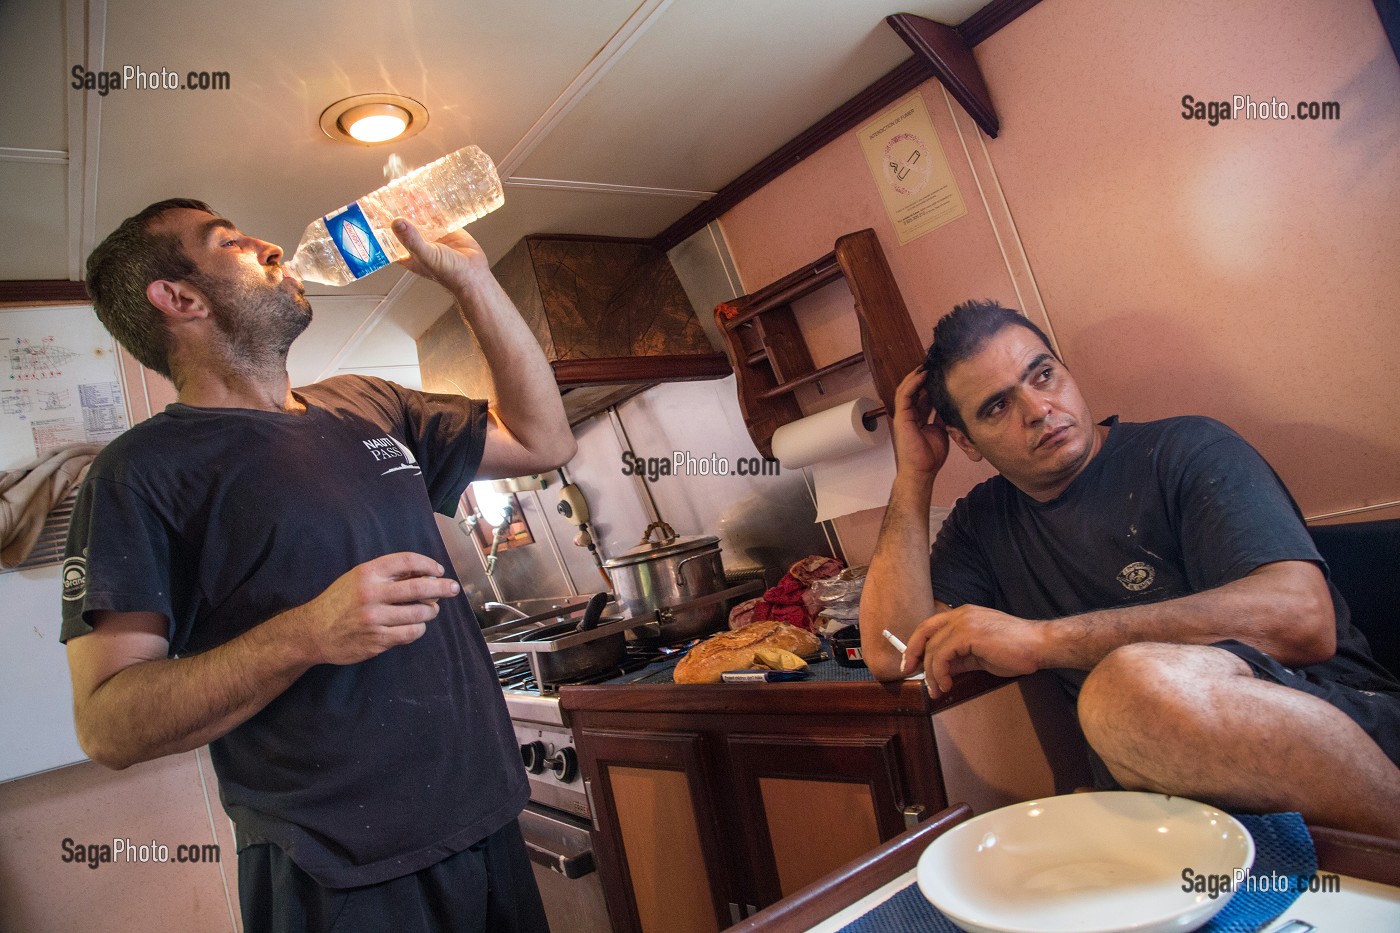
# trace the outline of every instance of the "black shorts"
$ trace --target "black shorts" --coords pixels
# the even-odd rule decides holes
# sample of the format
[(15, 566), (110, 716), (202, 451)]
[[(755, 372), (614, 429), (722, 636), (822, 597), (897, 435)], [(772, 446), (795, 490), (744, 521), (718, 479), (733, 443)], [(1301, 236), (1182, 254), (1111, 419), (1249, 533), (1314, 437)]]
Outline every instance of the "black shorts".
[(1230, 652), (1245, 661), (1252, 669), (1255, 678), (1289, 687), (1319, 698), (1340, 710), (1360, 726), (1394, 763), (1400, 766), (1400, 693), (1364, 690), (1335, 682), (1312, 679), (1304, 673), (1286, 667), (1268, 655), (1249, 645), (1230, 640), (1215, 643), (1211, 646)]
[(515, 820), (478, 843), (416, 873), (376, 884), (344, 889), (325, 888), (294, 864), (284, 851), (268, 842), (249, 845), (239, 853), (239, 897), (245, 933), (379, 933), (390, 930), (400, 933), (550, 933), (518, 824)]

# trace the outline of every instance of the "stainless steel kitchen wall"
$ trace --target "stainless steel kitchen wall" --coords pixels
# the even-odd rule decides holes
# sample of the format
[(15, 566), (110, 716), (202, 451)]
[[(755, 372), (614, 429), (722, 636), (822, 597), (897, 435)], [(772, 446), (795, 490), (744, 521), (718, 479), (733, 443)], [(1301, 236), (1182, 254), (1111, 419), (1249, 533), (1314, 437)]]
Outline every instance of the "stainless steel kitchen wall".
[[(833, 553), (821, 526), (815, 523), (815, 507), (801, 470), (782, 470), (776, 475), (737, 475), (740, 459), (750, 465), (758, 456), (740, 415), (733, 376), (722, 380), (660, 384), (621, 404), (616, 412), (632, 444), (631, 453), (656, 469), (654, 481), (626, 474), (625, 447), (607, 414), (592, 417), (573, 429), (580, 450), (564, 471), (585, 493), (593, 517), (593, 533), (604, 558), (619, 555), (637, 544), (649, 520), (644, 482), (661, 516), (680, 534), (720, 536), (725, 571), (768, 568), (774, 580), (789, 564), (811, 553)], [(596, 591), (603, 583), (587, 551), (571, 543), (577, 530), (557, 513), (558, 485), (553, 482), (546, 490), (516, 494), (537, 543), (498, 554), (494, 583), (505, 600)], [(717, 229), (711, 225), (675, 248), (669, 255), (699, 316), (709, 324), (715, 304), (739, 295), (738, 280)], [(484, 574), (479, 549), (463, 538), (454, 554), (463, 583), (495, 596)], [(729, 471), (723, 476), (714, 471), (722, 461)], [(662, 476), (663, 460), (671, 471)]]

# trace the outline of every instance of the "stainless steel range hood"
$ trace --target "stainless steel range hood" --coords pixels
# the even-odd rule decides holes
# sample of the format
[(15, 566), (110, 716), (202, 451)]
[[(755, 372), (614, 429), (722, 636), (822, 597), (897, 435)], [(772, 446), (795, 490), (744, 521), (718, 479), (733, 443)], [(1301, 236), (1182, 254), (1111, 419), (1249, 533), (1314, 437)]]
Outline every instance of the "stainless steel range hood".
[[(731, 373), (727, 358), (712, 346), (666, 254), (645, 240), (538, 234), (524, 239), (492, 267), (493, 271), (530, 326), (552, 366), (572, 425), (658, 382), (721, 378)], [(494, 389), (475, 340), (453, 307), (429, 327), (417, 340), (424, 389), (462, 393), (474, 397), (494, 397)]]

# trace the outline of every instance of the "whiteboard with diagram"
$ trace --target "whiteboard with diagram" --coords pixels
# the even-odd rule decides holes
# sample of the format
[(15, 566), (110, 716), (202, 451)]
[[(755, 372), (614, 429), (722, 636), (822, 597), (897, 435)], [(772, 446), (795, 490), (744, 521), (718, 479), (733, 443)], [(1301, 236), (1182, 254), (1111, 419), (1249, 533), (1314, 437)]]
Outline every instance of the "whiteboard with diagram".
[(14, 309), (0, 309), (0, 470), (13, 470), (54, 449), (74, 443), (106, 443), (129, 426), (121, 382), (120, 363), (111, 335), (104, 329), (89, 305)]

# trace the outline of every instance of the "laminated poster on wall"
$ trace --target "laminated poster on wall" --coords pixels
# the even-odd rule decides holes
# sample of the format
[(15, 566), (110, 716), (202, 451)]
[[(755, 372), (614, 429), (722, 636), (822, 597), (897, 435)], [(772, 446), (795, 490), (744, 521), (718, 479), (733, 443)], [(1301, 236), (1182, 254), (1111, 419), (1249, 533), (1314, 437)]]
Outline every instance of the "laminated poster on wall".
[(943, 149), (933, 128), (922, 94), (916, 91), (860, 127), (857, 134), (875, 183), (901, 246), (965, 215), (967, 210)]
[(0, 432), (0, 470), (15, 469), (56, 448), (77, 443), (107, 443), (127, 428), (128, 422), (120, 375), (120, 364), (113, 340), (88, 306), (0, 309)]

